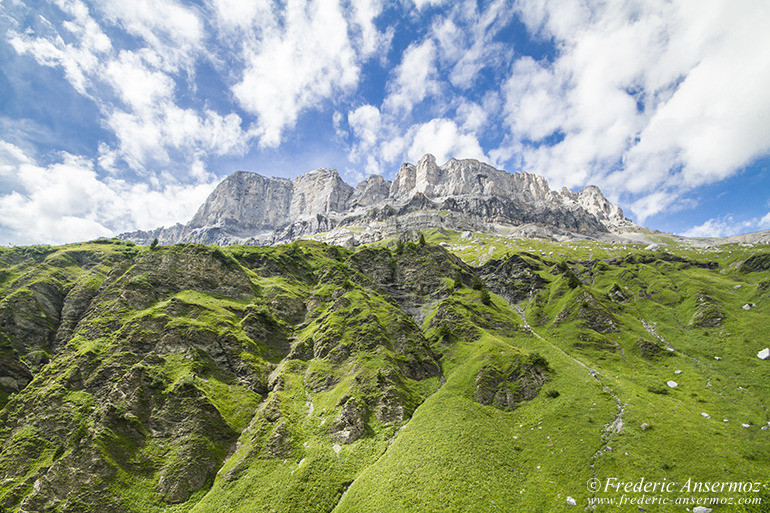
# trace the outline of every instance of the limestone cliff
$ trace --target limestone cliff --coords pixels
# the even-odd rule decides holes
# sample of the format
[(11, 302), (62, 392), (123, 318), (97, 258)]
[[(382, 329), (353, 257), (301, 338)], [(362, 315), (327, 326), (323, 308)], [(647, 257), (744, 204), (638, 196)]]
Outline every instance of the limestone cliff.
[(391, 182), (380, 176), (371, 176), (353, 188), (343, 181), (336, 170), (323, 168), (301, 175), (294, 179), (267, 178), (255, 173), (237, 172), (227, 177), (214, 191), (187, 225), (124, 234), (120, 237), (146, 245), (156, 237), (164, 244), (187, 241), (223, 244), (273, 244), (310, 236), (347, 244), (371, 242), (409, 230), (419, 230), (436, 227), (459, 230), (491, 231), (565, 238), (577, 237), (603, 239), (638, 227), (623, 216), (622, 210), (608, 201), (597, 187), (590, 186), (578, 192), (551, 190), (545, 178), (527, 173), (509, 173), (473, 159), (462, 160), (452, 159), (440, 166), (432, 155), (426, 155), (416, 165), (404, 163)]

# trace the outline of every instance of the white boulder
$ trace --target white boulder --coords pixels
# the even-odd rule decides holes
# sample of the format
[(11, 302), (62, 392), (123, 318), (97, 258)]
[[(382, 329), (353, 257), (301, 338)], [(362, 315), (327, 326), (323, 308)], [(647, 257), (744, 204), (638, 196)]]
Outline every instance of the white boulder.
[(678, 385), (678, 383), (672, 380), (669, 380), (667, 383), (667, 385), (671, 388), (676, 388)]
[(770, 359), (770, 348), (765, 348), (757, 353), (757, 357), (763, 360), (765, 360)]

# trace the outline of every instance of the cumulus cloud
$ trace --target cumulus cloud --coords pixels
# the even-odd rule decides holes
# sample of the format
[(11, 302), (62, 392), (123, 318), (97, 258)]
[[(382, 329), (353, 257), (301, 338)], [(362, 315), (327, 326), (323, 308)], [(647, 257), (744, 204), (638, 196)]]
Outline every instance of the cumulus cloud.
[(428, 39), (418, 44), (411, 44), (404, 52), (400, 63), (395, 70), (395, 78), (388, 84), (389, 94), (384, 103), (384, 108), (410, 113), (415, 104), (419, 103), (428, 96), (436, 94), (440, 91), (440, 84), (437, 78), (437, 73), (435, 61), (436, 57), (436, 47), (432, 39)]
[(519, 0), (516, 10), (531, 32), (554, 42), (559, 51), (552, 63), (523, 57), (516, 61), (504, 89), (509, 130), (508, 155), (520, 154), (529, 169), (545, 175), (555, 183), (571, 186), (594, 182), (605, 186), (616, 198), (625, 198), (640, 221), (675, 205), (684, 193), (696, 187), (724, 179), (759, 156), (770, 153), (770, 98), (764, 85), (770, 80), (770, 62), (756, 49), (770, 46), (770, 11), (762, 2), (676, 1), (566, 3), (561, 1)]
[(447, 15), (438, 19), (432, 26), (431, 35), (438, 45), (440, 61), (449, 69), (449, 83), (462, 90), (467, 90), (474, 86), (482, 70), (486, 68), (494, 68), (508, 61), (513, 55), (512, 45), (496, 40), (497, 34), (503, 29), (513, 16), (513, 11), (510, 0), (497, 0), (486, 5), (484, 9), (479, 11), (477, 2), (473, 0), (466, 0), (455, 4)]
[(102, 236), (111, 236), (121, 231), (169, 225), (189, 218), (215, 186), (213, 182), (192, 185), (172, 182), (155, 188), (146, 183), (131, 183), (116, 178), (100, 179), (91, 160), (64, 153), (59, 160), (48, 165), (41, 165), (16, 146), (0, 139), (0, 180), (3, 184), (3, 191), (0, 195), (0, 239), (4, 243), (10, 241), (21, 244), (40, 243), (54, 244), (86, 240)]
[[(434, 153), (439, 160), (455, 157), (485, 158), (478, 137), (488, 129), (500, 110), (499, 94), (493, 90), (474, 90), (483, 69), (500, 71), (513, 54), (511, 46), (495, 40), (512, 16), (511, 1), (497, 0), (480, 9), (475, 1), (455, 2), (431, 15), (432, 21), (425, 36), (409, 44), (398, 57), (396, 66), (389, 71), (385, 97), (379, 106), (364, 106), (348, 117), (353, 140), (349, 154), (350, 160), (364, 165), (367, 172), (381, 172), (392, 167), (401, 159), (416, 161), (426, 152)], [(418, 10), (443, 6), (437, 2), (418, 2)], [(377, 110), (376, 131), (363, 121), (374, 122), (374, 109)]]
[(414, 0), (415, 7), (420, 10), (424, 9), (427, 7), (432, 7), (444, 5), (449, 2), (447, 0)]
[(348, 123), (353, 133), (359, 140), (358, 150), (365, 152), (371, 151), (377, 142), (381, 126), (381, 113), (377, 107), (370, 105), (364, 105), (348, 113)]
[(257, 115), (257, 129), (260, 145), (264, 147), (275, 147), (280, 144), (284, 130), (293, 126), (301, 112), (329, 99), (337, 93), (349, 92), (358, 84), (361, 62), (370, 57), (384, 40), (373, 24), (373, 20), (381, 11), (377, 2), (357, 4), (350, 22), (346, 19), (344, 6), (335, 0), (317, 0), (309, 3), (298, 0), (289, 0), (284, 10), (271, 10), (257, 21), (257, 25), (249, 28), (243, 48), (244, 71), (241, 78), (232, 88), (233, 94), (244, 109)]
[(40, 65), (62, 68), (66, 77), (75, 89), (82, 94), (88, 94), (90, 83), (89, 75), (99, 70), (102, 56), (108, 53), (112, 47), (110, 40), (90, 16), (86, 5), (79, 2), (60, 2), (59, 7), (73, 18), (64, 25), (68, 34), (74, 36), (76, 42), (68, 43), (49, 21), (41, 16), (40, 20), (51, 34), (46, 37), (37, 37), (28, 33), (20, 33), (14, 30), (8, 31), (9, 43), (18, 53), (31, 55)]
[(119, 168), (117, 161), (122, 159), (130, 168), (153, 176), (156, 166), (184, 175), (193, 180), (209, 180), (208, 176), (190, 172), (196, 159), (205, 154), (218, 155), (241, 154), (256, 135), (255, 131), (242, 128), (243, 120), (235, 113), (221, 114), (209, 108), (198, 109), (179, 106), (176, 81), (182, 73), (187, 73), (201, 50), (203, 35), (202, 23), (195, 12), (170, 0), (156, 2), (140, 1), (129, 4), (111, 0), (99, 3), (98, 8), (104, 19), (139, 37), (145, 44), (131, 50), (115, 48), (86, 5), (78, 0), (58, 0), (57, 5), (66, 17), (59, 29), (48, 21), (46, 33), (38, 34), (29, 30), (23, 33), (11, 32), (10, 43), (18, 53), (31, 55), (42, 65), (62, 68), (67, 79), (78, 92), (94, 100), (104, 116), (104, 126), (112, 131), (117, 142), (116, 148), (100, 147), (100, 154), (110, 156), (107, 162), (113, 172)]
[(733, 216), (728, 216), (712, 218), (701, 224), (693, 227), (681, 234), (688, 237), (722, 237), (736, 235), (756, 231), (770, 229), (770, 211), (763, 218), (752, 218), (747, 220), (739, 221), (735, 220)]
[(474, 135), (461, 132), (453, 121), (446, 119), (435, 119), (416, 127), (412, 139), (412, 143), (407, 152), (408, 157), (411, 161), (415, 162), (425, 154), (430, 153), (436, 157), (437, 161), (443, 163), (453, 157), (460, 159), (465, 158), (471, 158), (485, 161), (489, 161), (481, 148), (477, 139)]
[[(157, 59), (156, 65), (167, 71), (175, 71), (181, 67), (191, 67), (197, 51), (201, 50), (204, 37), (204, 25), (196, 11), (173, 0), (133, 0), (129, 2), (122, 0), (104, 0), (94, 4), (105, 18), (114, 24), (122, 27), (125, 31), (142, 39)], [(58, 0), (61, 2), (65, 1), (75, 3), (73, 0)]]

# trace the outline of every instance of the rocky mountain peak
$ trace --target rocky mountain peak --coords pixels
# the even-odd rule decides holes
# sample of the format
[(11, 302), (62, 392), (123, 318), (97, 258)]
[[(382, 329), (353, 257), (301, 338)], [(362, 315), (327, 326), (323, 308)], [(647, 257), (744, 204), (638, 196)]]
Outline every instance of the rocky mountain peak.
[(336, 169), (320, 168), (299, 176), (292, 181), (293, 187), (290, 212), (291, 218), (336, 212), (342, 212), (347, 209), (348, 201), (354, 189), (343, 181)]
[[(524, 172), (509, 173), (474, 159), (451, 159), (440, 166), (433, 155), (427, 153), (415, 164), (403, 163), (391, 183), (380, 176), (370, 176), (354, 188), (344, 182), (335, 169), (319, 168), (291, 179), (265, 177), (255, 173), (237, 172), (227, 177), (213, 192), (188, 224), (146, 232), (123, 234), (123, 238), (146, 244), (157, 236), (162, 244), (191, 240), (212, 243), (271, 244), (343, 230), (345, 244), (371, 242), (412, 230), (422, 230), (436, 227), (459, 230), (519, 232), (528, 235), (571, 237), (570, 233), (579, 233), (581, 237), (600, 238), (637, 227), (623, 216), (622, 210), (608, 201), (597, 187), (589, 186), (579, 192), (551, 190), (545, 178)], [(329, 242), (339, 242), (334, 234)], [(355, 226), (357, 235), (352, 235)]]
[(255, 173), (240, 171), (227, 176), (209, 196), (188, 224), (192, 228), (215, 227), (246, 232), (275, 226), (288, 216), (290, 207), (289, 192), (292, 188), (292, 182), (284, 178), (268, 178)]
[(353, 208), (370, 206), (385, 201), (389, 196), (392, 184), (392, 182), (386, 180), (380, 175), (372, 175), (358, 183), (350, 199), (350, 206)]
[(401, 199), (405, 197), (408, 197), (415, 187), (416, 179), (416, 166), (410, 163), (403, 163), (396, 174), (391, 186), (389, 196), (394, 199)]
[(605, 198), (600, 189), (594, 185), (589, 185), (580, 191), (577, 195), (577, 203), (581, 206), (588, 212), (594, 215), (601, 220), (616, 224), (620, 226), (626, 226), (629, 222), (624, 216), (622, 209)]

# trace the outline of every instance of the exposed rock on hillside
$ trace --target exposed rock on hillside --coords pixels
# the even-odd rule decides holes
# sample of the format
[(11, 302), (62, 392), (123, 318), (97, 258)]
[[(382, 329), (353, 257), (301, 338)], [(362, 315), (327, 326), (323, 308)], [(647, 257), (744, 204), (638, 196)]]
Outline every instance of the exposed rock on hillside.
[(695, 310), (688, 324), (699, 327), (712, 327), (719, 326), (725, 320), (725, 315), (719, 303), (707, 294), (700, 292), (695, 300)]
[(763, 271), (770, 270), (770, 253), (763, 253), (765, 254), (754, 255), (747, 259), (740, 267), (740, 272), (758, 272)]
[[(89, 512), (210, 511), (477, 511), (496, 505), (502, 512), (545, 508), (559, 489), (583, 490), (596, 465), (613, 464), (624, 476), (639, 471), (639, 462), (658, 472), (661, 462), (698, 480), (709, 480), (716, 460), (741, 482), (768, 473), (767, 398), (766, 341), (769, 271), (741, 270), (741, 264), (768, 249), (715, 252), (699, 258), (670, 244), (671, 254), (609, 244), (515, 241), (538, 248), (514, 251), (506, 239), (437, 231), (427, 235), (446, 246), (427, 244), (418, 232), (406, 232), (395, 242), (350, 249), (304, 240), (285, 245), (212, 247), (189, 243), (150, 248), (112, 239), (58, 247), (0, 248), (0, 511)], [(321, 203), (314, 197), (286, 208), (334, 210), (353, 191), (331, 181), (325, 171), (314, 178), (332, 185)], [(426, 162), (398, 184), (434, 194), (424, 176), (447, 186)], [(473, 267), (448, 250), (467, 243), (496, 257)], [(714, 419), (730, 418), (730, 424), (716, 426), (699, 415), (704, 402)], [(706, 440), (697, 459), (687, 450), (693, 438)], [(612, 457), (613, 447), (646, 458)], [(375, 179), (365, 186), (384, 191), (383, 183)], [(615, 438), (624, 421), (629, 437)], [(656, 425), (648, 434), (643, 419)]]
[(480, 369), (476, 376), (473, 397), (480, 404), (489, 405), (505, 410), (514, 410), (519, 402), (533, 400), (548, 379), (547, 373), (548, 367), (547, 362), (539, 356), (535, 355), (526, 359), (520, 358), (513, 362), (506, 365), (491, 363), (487, 364)]

